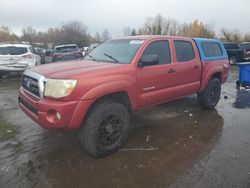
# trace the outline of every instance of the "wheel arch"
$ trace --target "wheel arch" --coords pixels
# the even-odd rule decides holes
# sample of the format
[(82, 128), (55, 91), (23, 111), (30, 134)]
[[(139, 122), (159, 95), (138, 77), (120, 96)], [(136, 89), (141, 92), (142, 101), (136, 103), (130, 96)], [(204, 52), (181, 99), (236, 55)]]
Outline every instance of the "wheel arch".
[(137, 105), (136, 102), (136, 95), (134, 87), (134, 84), (130, 81), (126, 80), (122, 80), (120, 81), (116, 81), (110, 82), (103, 84), (97, 86), (91, 89), (84, 94), (81, 98), (81, 100), (95, 99), (95, 101), (103, 100), (105, 98), (111, 98), (122, 101), (122, 99), (127, 101), (129, 101), (125, 103), (128, 105), (128, 103), (131, 110), (135, 110)]
[(210, 80), (214, 78), (215, 78), (219, 79), (222, 84), (222, 70), (218, 70), (213, 72), (212, 71), (209, 75), (211, 76), (207, 76), (206, 79), (204, 79), (201, 85), (201, 87), (199, 93), (203, 91), (207, 86)]

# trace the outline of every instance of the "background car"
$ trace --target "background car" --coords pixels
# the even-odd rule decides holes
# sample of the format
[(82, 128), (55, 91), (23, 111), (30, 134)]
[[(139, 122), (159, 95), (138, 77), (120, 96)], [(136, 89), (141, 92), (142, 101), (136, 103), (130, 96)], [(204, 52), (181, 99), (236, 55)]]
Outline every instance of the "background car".
[(245, 61), (250, 61), (250, 42), (245, 42), (240, 44), (240, 49), (243, 50), (243, 57)]
[(32, 45), (16, 44), (3, 44), (5, 45), (0, 45), (0, 73), (3, 74), (8, 74), (11, 72), (16, 72), (23, 71), (30, 68), (41, 64), (41, 56), (37, 55)]
[(53, 62), (60, 61), (64, 61), (76, 59), (83, 58), (83, 55), (81, 51), (77, 45), (75, 44), (67, 44), (65, 45), (55, 46), (54, 51), (53, 58)]
[(44, 64), (45, 62), (45, 55), (43, 51), (44, 51), (44, 49), (37, 47), (33, 48), (35, 49), (36, 54), (40, 56), (41, 58), (41, 64)]
[(235, 63), (244, 61), (243, 55), (243, 51), (244, 50), (240, 49), (240, 47), (238, 43), (234, 43), (228, 42), (229, 43), (224, 43), (224, 46), (227, 52), (230, 63), (231, 64), (235, 64)]

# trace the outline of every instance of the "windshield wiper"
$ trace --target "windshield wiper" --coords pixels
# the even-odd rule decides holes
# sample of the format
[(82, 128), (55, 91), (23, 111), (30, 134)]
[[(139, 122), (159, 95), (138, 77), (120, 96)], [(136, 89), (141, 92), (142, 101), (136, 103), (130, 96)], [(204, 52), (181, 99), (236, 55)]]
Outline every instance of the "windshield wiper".
[(114, 62), (118, 63), (120, 61), (118, 60), (112, 56), (106, 53), (103, 54), (108, 57), (114, 61)]
[(86, 56), (90, 57), (93, 61), (97, 61), (94, 57), (88, 54)]

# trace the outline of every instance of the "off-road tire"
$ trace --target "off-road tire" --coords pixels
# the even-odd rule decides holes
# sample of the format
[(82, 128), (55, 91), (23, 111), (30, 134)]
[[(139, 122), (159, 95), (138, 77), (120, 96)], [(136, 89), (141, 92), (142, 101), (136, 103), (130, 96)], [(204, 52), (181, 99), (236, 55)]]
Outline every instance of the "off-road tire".
[(221, 83), (219, 79), (217, 78), (212, 78), (209, 82), (205, 90), (198, 94), (198, 101), (199, 105), (206, 109), (213, 109), (218, 103), (220, 98), (221, 90)]
[[(96, 157), (103, 157), (108, 155), (116, 151), (127, 141), (129, 129), (129, 118), (130, 120), (128, 109), (122, 104), (112, 100), (108, 100), (99, 102), (92, 107), (88, 113), (86, 118), (81, 127), (78, 133), (79, 138), (82, 145), (90, 154)], [(103, 142), (114, 142), (109, 144)]]

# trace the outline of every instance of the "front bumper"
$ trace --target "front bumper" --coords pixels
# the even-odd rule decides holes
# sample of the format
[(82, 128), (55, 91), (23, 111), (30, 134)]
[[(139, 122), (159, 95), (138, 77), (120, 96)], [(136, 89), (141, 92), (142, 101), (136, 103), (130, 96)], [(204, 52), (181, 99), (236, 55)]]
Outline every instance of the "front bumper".
[[(85, 115), (90, 106), (93, 102), (93, 100), (75, 101), (62, 101), (43, 99), (39, 99), (39, 100), (34, 97), (30, 95), (22, 88), (20, 88), (19, 93), (19, 105), (23, 112), (27, 115), (34, 121), (42, 127), (48, 129), (56, 129), (73, 130), (78, 129), (81, 125)], [(58, 119), (55, 112), (60, 113), (60, 119)]]

